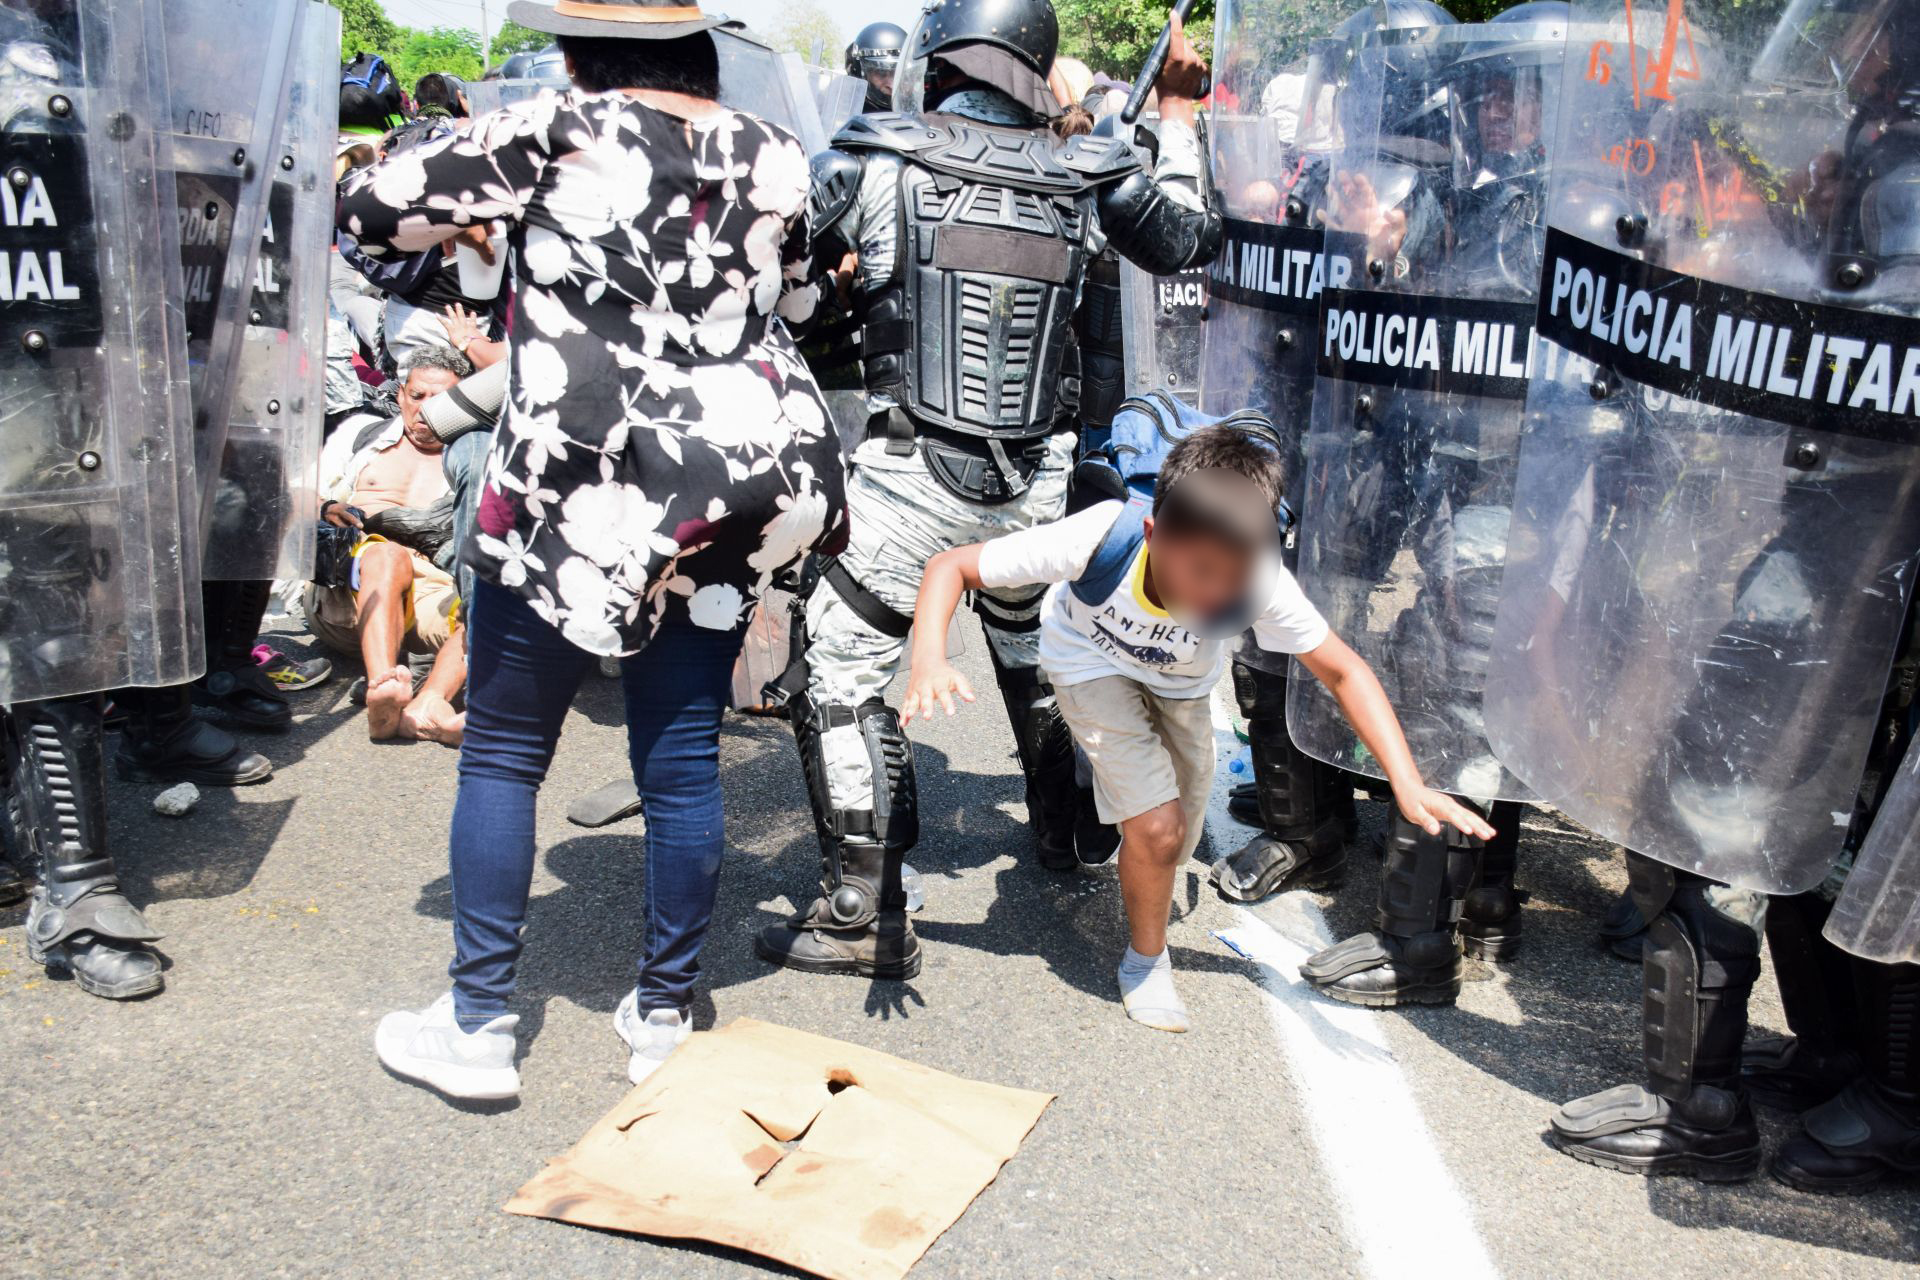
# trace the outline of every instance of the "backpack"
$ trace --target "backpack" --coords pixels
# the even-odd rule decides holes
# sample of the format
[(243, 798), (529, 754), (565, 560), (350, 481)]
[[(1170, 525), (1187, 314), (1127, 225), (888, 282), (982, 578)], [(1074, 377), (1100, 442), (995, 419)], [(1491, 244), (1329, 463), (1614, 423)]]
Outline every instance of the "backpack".
[(1254, 410), (1241, 410), (1225, 415), (1206, 414), (1166, 392), (1157, 389), (1123, 401), (1114, 415), (1108, 448), (1122, 479), (1130, 489), (1151, 494), (1160, 469), (1173, 446), (1196, 430), (1217, 424), (1237, 427), (1270, 443), (1277, 452), (1284, 448), (1280, 434), (1268, 417)]
[(342, 87), (352, 85), (364, 88), (377, 97), (391, 100), (395, 97), (398, 85), (388, 65), (380, 55), (361, 51), (350, 61), (342, 65), (341, 82)]

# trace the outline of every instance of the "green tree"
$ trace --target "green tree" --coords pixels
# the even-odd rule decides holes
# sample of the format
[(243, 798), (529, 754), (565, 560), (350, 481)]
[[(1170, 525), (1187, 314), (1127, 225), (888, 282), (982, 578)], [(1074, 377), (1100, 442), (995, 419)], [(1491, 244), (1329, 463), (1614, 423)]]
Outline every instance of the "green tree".
[(479, 35), (469, 29), (441, 27), (426, 31), (404, 29), (404, 40), (397, 52), (389, 59), (396, 76), (404, 85), (411, 86), (421, 76), (430, 72), (445, 72), (468, 79), (477, 79), (484, 71)]
[(341, 47), (343, 59), (350, 59), (356, 52), (363, 51), (378, 54), (390, 61), (404, 42), (406, 31), (388, 18), (379, 0), (328, 0), (342, 15)]
[[(1170, 5), (1164, 0), (1054, 0), (1061, 33), (1060, 54), (1082, 59), (1096, 72), (1104, 72), (1117, 79), (1132, 80), (1167, 21)], [(1205, 53), (1210, 47), (1214, 0), (1198, 0), (1185, 24), (1190, 39)]]
[(845, 43), (837, 24), (821, 7), (811, 3), (801, 3), (788, 8), (784, 19), (763, 36), (775, 50), (796, 52), (806, 59), (812, 60), (817, 46), (822, 52), (822, 58), (827, 66), (839, 67)]
[(489, 48), (489, 56), (492, 62), (499, 62), (516, 53), (537, 51), (546, 48), (552, 41), (551, 35), (508, 21), (496, 32)]

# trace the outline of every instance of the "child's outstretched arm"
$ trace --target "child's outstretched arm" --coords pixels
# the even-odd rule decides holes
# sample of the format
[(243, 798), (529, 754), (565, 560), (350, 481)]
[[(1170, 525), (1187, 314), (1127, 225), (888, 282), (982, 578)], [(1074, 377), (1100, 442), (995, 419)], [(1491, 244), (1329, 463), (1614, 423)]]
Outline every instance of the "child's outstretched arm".
[(979, 572), (981, 543), (941, 551), (927, 562), (916, 604), (908, 689), (901, 703), (901, 721), (903, 728), (915, 718), (931, 716), (937, 703), (951, 717), (955, 712), (955, 697), (971, 703), (975, 695), (967, 679), (946, 660), (946, 634), (964, 591), (982, 587)]
[(1311, 652), (1297, 655), (1301, 664), (1333, 694), (1347, 718), (1386, 775), (1403, 817), (1434, 836), (1440, 834), (1444, 822), (1464, 833), (1486, 839), (1494, 836), (1494, 829), (1483, 818), (1450, 797), (1427, 786), (1418, 772), (1400, 725), (1379, 681), (1367, 663), (1336, 635), (1331, 635)]

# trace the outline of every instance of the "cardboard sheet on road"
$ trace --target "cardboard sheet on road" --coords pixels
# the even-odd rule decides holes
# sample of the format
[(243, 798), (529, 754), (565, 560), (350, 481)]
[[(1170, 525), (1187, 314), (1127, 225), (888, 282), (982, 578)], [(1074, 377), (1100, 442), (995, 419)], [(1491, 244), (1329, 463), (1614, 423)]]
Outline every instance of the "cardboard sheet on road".
[(834, 1280), (892, 1280), (903, 1275), (997, 1175), (1055, 1095), (968, 1080), (851, 1044), (742, 1017), (719, 1031), (694, 1034), (648, 1081), (634, 1089), (572, 1148), (521, 1188), (505, 1207), (510, 1212), (612, 1230), (707, 1241), (743, 1249)]

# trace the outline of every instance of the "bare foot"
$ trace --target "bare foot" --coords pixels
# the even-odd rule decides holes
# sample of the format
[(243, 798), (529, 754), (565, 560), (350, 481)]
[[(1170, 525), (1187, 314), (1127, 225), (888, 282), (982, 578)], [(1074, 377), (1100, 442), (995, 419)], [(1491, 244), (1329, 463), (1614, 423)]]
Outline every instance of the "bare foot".
[(424, 691), (414, 698), (401, 717), (400, 731), (403, 736), (420, 740), (433, 741), (456, 747), (460, 745), (464, 730), (464, 714), (455, 712), (446, 699), (431, 691)]
[(409, 668), (405, 666), (396, 666), (385, 674), (369, 681), (366, 697), (369, 738), (376, 741), (390, 739), (400, 730), (403, 715), (408, 707), (412, 692), (412, 680)]

